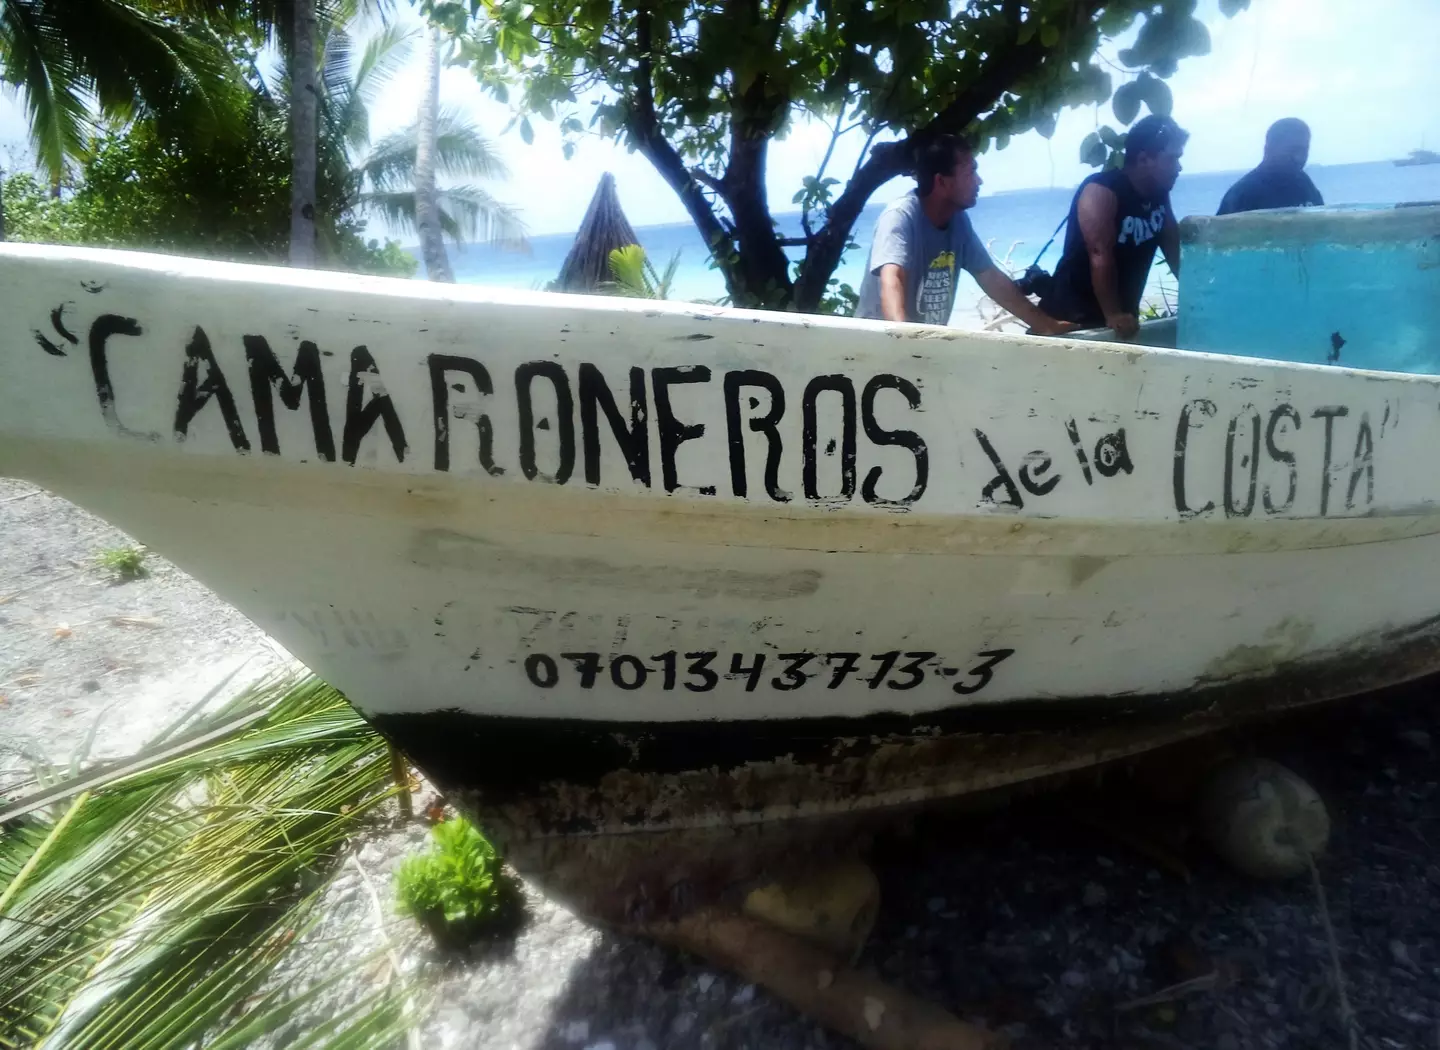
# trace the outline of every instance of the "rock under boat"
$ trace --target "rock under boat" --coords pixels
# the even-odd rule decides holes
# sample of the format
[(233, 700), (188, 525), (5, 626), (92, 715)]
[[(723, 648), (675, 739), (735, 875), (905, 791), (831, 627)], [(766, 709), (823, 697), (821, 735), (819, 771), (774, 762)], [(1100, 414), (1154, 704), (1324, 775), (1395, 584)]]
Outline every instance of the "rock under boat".
[[(617, 922), (655, 916), (755, 872), (771, 857), (910, 806), (1119, 758), (1265, 712), (1399, 682), (1440, 668), (1440, 377), (1347, 367), (1433, 369), (1434, 324), (1416, 341), (1377, 327), (1334, 248), (1386, 245), (1439, 302), (1440, 207), (1187, 221), (1180, 344), (1214, 350), (1217, 325), (1233, 356), (1098, 341), (1042, 339), (653, 302), (501, 291), (63, 247), (0, 245), (0, 474), (33, 480), (109, 520), (190, 571), (340, 689), (435, 782), (478, 816), (518, 867)], [(1246, 317), (1215, 307), (1226, 276), (1269, 266), (1270, 304), (1294, 319), (1281, 333), (1245, 346)]]

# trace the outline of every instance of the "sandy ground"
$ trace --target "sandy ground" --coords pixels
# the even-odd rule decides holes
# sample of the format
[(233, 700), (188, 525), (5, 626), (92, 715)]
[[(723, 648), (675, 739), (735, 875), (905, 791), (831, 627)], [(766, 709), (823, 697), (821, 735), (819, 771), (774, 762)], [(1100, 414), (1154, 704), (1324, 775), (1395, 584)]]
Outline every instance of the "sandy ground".
[[(954, 1011), (1004, 1029), (1019, 1047), (1324, 1048), (1352, 1045), (1342, 1024), (1328, 940), (1310, 882), (1258, 883), (1231, 872), (1194, 846), (1141, 828), (1141, 840), (1164, 845), (1188, 874), (1075, 817), (1085, 811), (1135, 833), (1123, 788), (1103, 793), (1076, 786), (981, 816), (936, 816), (881, 848), (875, 860), (885, 896), (881, 918), (859, 964)], [(347, 958), (391, 944), (429, 1004), (419, 1044), (427, 1049), (620, 1050), (853, 1047), (742, 981), (657, 946), (595, 928), (529, 890), (527, 923), (515, 939), (460, 961), (435, 957), (413, 924), (394, 915), (389, 878), (400, 858), (424, 844), (424, 825), (390, 820), (358, 843), (329, 892), (326, 918), (298, 962), (297, 983), (331, 972)], [(94, 561), (98, 552), (133, 542), (74, 506), (24, 484), (0, 481), (0, 784), (32, 754), (63, 760), (77, 753), (98, 721), (91, 758), (130, 752), (227, 673), (257, 674), (285, 659), (260, 631), (190, 578), (152, 553), (144, 579), (119, 585)], [(1326, 797), (1335, 828), (1320, 869), (1358, 1047), (1440, 1049), (1440, 782), (1435, 761), (1435, 686), (1429, 685), (1288, 720), (1253, 736), (1255, 747), (1304, 774)], [(364, 995), (371, 971), (339, 994)], [(1135, 1001), (1189, 981), (1148, 1006)]]

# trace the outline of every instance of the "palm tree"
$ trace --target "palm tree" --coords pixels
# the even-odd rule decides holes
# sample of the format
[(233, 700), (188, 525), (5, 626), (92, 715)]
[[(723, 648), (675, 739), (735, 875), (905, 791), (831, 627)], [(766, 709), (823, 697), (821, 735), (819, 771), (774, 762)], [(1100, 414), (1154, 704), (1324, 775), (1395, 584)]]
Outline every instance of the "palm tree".
[(422, 255), (429, 280), (454, 283), (438, 219), (435, 156), (439, 107), (440, 35), (438, 27), (431, 27), (427, 33), (425, 80), (417, 122), (417, 150), (413, 179), (415, 190), (415, 213)]
[[(150, 114), (166, 122), (183, 122), (195, 128), (218, 127), (229, 107), (216, 104), (220, 93), (239, 89), (239, 78), (224, 49), (221, 36), (201, 19), (203, 5), (162, 4), (153, 0), (0, 0), (0, 82), (18, 89), (28, 118), (31, 142), (42, 171), (57, 185), (68, 159), (81, 153), (97, 116), (122, 120)], [(193, 8), (192, 16), (182, 21), (169, 12)], [(0, 234), (3, 238), (3, 217), (0, 213)]]
[(314, 267), (316, 251), (316, 231), (315, 216), (316, 194), (318, 82), (315, 59), (317, 15), (315, 0), (293, 0), (291, 16), (291, 45), (289, 66), (292, 78), (290, 111), (291, 115), (292, 157), (290, 266)]
[[(368, 105), (406, 60), (416, 34), (388, 25), (370, 39), (356, 60), (349, 36), (336, 29), (327, 36), (321, 80), (320, 163), (337, 173), (343, 169), (352, 204), (386, 221), (391, 227), (404, 232), (418, 232), (416, 191), (421, 137), (418, 121), (371, 144)], [(439, 232), (457, 242), (487, 242), (517, 248), (525, 247), (526, 228), (515, 209), (499, 201), (481, 186), (462, 184), (435, 189), (436, 222)], [(436, 113), (433, 157), (436, 176), (500, 180), (510, 175), (494, 146), (470, 119), (449, 107)]]
[[(395, 9), (395, 0), (183, 0), (188, 7), (210, 18), (225, 18), (232, 24), (252, 27), (278, 44), (292, 78), (290, 112), (292, 161), (290, 265), (314, 266), (317, 251), (315, 222), (317, 167), (320, 162), (318, 116), (321, 90), (319, 45), (329, 33), (367, 11), (385, 16)], [(47, 0), (57, 4), (68, 0)]]
[[(415, 171), (419, 141), (418, 124), (386, 136), (374, 145), (355, 172), (362, 180), (357, 202), (361, 208), (384, 218), (393, 227), (404, 232), (418, 231), (415, 195)], [(436, 189), (439, 229), (457, 244), (488, 243), (519, 250), (527, 249), (525, 224), (513, 207), (499, 201), (483, 187), (466, 183)], [(439, 176), (468, 177), (499, 181), (509, 178), (509, 171), (492, 144), (469, 118), (450, 107), (441, 109), (436, 121), (435, 170)]]

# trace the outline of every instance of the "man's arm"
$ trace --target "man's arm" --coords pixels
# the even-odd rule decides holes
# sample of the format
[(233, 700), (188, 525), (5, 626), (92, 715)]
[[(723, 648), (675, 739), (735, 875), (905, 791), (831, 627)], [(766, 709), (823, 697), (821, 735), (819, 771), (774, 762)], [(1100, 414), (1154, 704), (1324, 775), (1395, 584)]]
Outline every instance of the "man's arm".
[(1178, 225), (1172, 209), (1167, 202), (1166, 211), (1166, 218), (1158, 239), (1162, 253), (1173, 274), (1178, 278), (1180, 271), (1180, 243)]
[(1116, 195), (1105, 187), (1092, 183), (1083, 190), (1077, 205), (1077, 219), (1086, 245), (1093, 289), (1107, 325), (1123, 337), (1132, 336), (1138, 329), (1138, 321), (1134, 314), (1123, 312), (1119, 299), (1117, 273), (1114, 258), (1114, 246), (1116, 238), (1116, 215), (1118, 203)]
[(903, 322), (908, 319), (905, 307), (905, 294), (906, 274), (903, 267), (895, 263), (886, 263), (879, 268), (878, 274), (880, 293), (880, 307), (883, 318), (889, 321)]
[(977, 284), (997, 304), (1028, 325), (1035, 334), (1046, 335), (1056, 335), (1075, 330), (1079, 326), (1073, 323), (1057, 321), (1031, 303), (1010, 278), (996, 267), (992, 266), (974, 275)]

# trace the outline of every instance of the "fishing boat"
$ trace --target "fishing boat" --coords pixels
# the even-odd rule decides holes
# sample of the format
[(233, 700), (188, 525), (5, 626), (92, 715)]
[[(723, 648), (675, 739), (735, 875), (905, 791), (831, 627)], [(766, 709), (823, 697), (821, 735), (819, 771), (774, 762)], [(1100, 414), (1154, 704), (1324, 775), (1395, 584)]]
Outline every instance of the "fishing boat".
[[(657, 302), (451, 286), (101, 250), (0, 245), (0, 474), (35, 481), (118, 525), (207, 584), (341, 690), (438, 785), (478, 817), (519, 868), (616, 922), (661, 915), (846, 830), (879, 826), (901, 809), (1120, 758), (1254, 716), (1404, 681), (1440, 667), (1440, 473), (1427, 465), (1440, 443), (1440, 378), (1336, 362), (1271, 359), (1263, 346), (1227, 354)], [(1276, 242), (1304, 227), (1237, 216), (1186, 224), (1186, 271), (1221, 273), (1224, 253), (1296, 252)], [(1205, 294), (1194, 292), (1199, 327), (1170, 324), (1171, 340), (1207, 343)], [(1440, 208), (1411, 208), (1400, 221), (1407, 233), (1440, 229)], [(1344, 270), (1313, 268), (1309, 295)]]
[(1423, 149), (1412, 150), (1405, 158), (1399, 158), (1392, 161), (1396, 167), (1418, 166), (1436, 164), (1440, 164), (1440, 153)]

